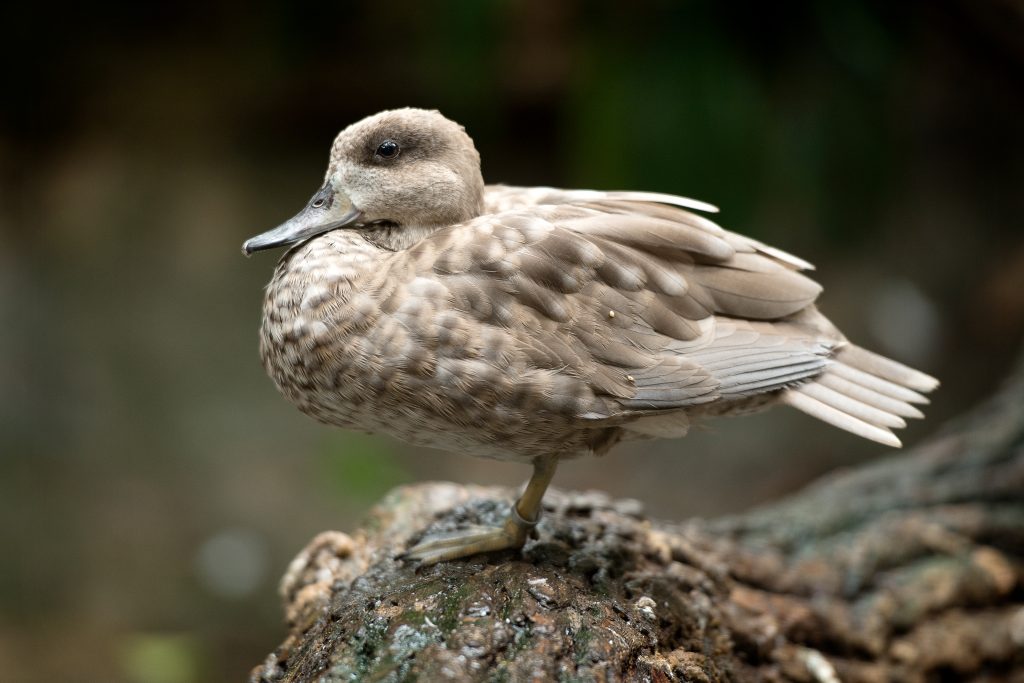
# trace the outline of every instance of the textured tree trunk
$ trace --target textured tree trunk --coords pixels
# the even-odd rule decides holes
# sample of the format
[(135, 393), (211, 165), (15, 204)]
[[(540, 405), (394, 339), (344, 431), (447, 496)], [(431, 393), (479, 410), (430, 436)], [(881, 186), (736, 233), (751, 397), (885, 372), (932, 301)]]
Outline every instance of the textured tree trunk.
[(788, 500), (738, 517), (673, 524), (645, 520), (636, 503), (597, 495), (551, 492), (538, 533), (521, 554), (510, 552), (417, 570), (393, 559), (432, 522), (434, 528), (500, 522), (514, 491), (436, 483), (401, 488), (386, 496), (357, 533), (323, 532), (296, 558), (281, 584), (290, 631), (284, 643), (251, 673), (251, 681), (819, 681), (1024, 681), (1024, 364), (1001, 393), (918, 448), (820, 481)]

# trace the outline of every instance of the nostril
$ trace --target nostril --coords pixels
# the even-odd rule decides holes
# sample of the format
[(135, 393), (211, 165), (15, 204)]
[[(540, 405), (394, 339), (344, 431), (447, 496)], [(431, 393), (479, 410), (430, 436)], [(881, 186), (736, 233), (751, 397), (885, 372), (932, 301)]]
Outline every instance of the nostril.
[(311, 206), (315, 208), (320, 208), (325, 204), (325, 200), (323, 198), (319, 198), (312, 202)]

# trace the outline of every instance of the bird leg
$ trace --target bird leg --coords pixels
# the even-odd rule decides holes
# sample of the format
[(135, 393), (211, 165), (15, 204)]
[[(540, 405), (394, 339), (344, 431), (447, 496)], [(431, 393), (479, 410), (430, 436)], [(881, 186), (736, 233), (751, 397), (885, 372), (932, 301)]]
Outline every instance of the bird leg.
[(535, 461), (533, 473), (523, 493), (513, 505), (503, 525), (498, 527), (476, 526), (451, 532), (430, 535), (401, 555), (400, 559), (418, 560), (423, 566), (482, 553), (522, 547), (530, 531), (536, 526), (540, 519), (542, 498), (554, 475), (557, 465), (557, 458), (551, 457)]

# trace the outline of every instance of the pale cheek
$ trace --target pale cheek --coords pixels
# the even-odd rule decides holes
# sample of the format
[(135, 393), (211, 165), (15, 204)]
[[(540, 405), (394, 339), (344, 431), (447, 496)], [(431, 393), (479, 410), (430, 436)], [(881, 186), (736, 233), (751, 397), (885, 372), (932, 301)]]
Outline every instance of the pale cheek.
[(332, 176), (331, 180), (335, 187), (347, 194), (354, 205), (365, 213), (371, 214), (378, 209), (378, 205), (382, 198), (382, 187), (384, 179), (380, 171), (374, 169), (358, 167), (348, 167), (339, 170)]
[(342, 167), (333, 173), (330, 180), (338, 188), (347, 193), (353, 204), (363, 212), (366, 221), (385, 219), (406, 222), (446, 220), (449, 214), (459, 213), (456, 209), (465, 203), (467, 189), (465, 184), (454, 170), (442, 164), (420, 162), (416, 164), (393, 169), (353, 166)]
[(409, 175), (401, 190), (406, 201), (413, 201), (418, 200), (421, 205), (440, 207), (460, 204), (466, 192), (465, 185), (453, 170), (442, 164), (426, 164), (415, 173)]

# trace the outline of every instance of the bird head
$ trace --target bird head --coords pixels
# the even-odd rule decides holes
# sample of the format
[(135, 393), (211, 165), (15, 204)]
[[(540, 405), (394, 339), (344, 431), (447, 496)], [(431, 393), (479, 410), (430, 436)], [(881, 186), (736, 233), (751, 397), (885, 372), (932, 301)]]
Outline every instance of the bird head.
[(386, 225), (398, 230), (434, 228), (461, 222), (479, 215), (482, 211), (484, 185), (480, 169), (480, 158), (471, 139), (462, 127), (435, 111), (407, 108), (381, 112), (353, 124), (339, 133), (333, 144), (324, 183), (299, 213), (278, 227), (248, 240), (243, 244), (243, 252), (248, 255), (256, 251), (292, 244), (337, 229), (365, 229)]

